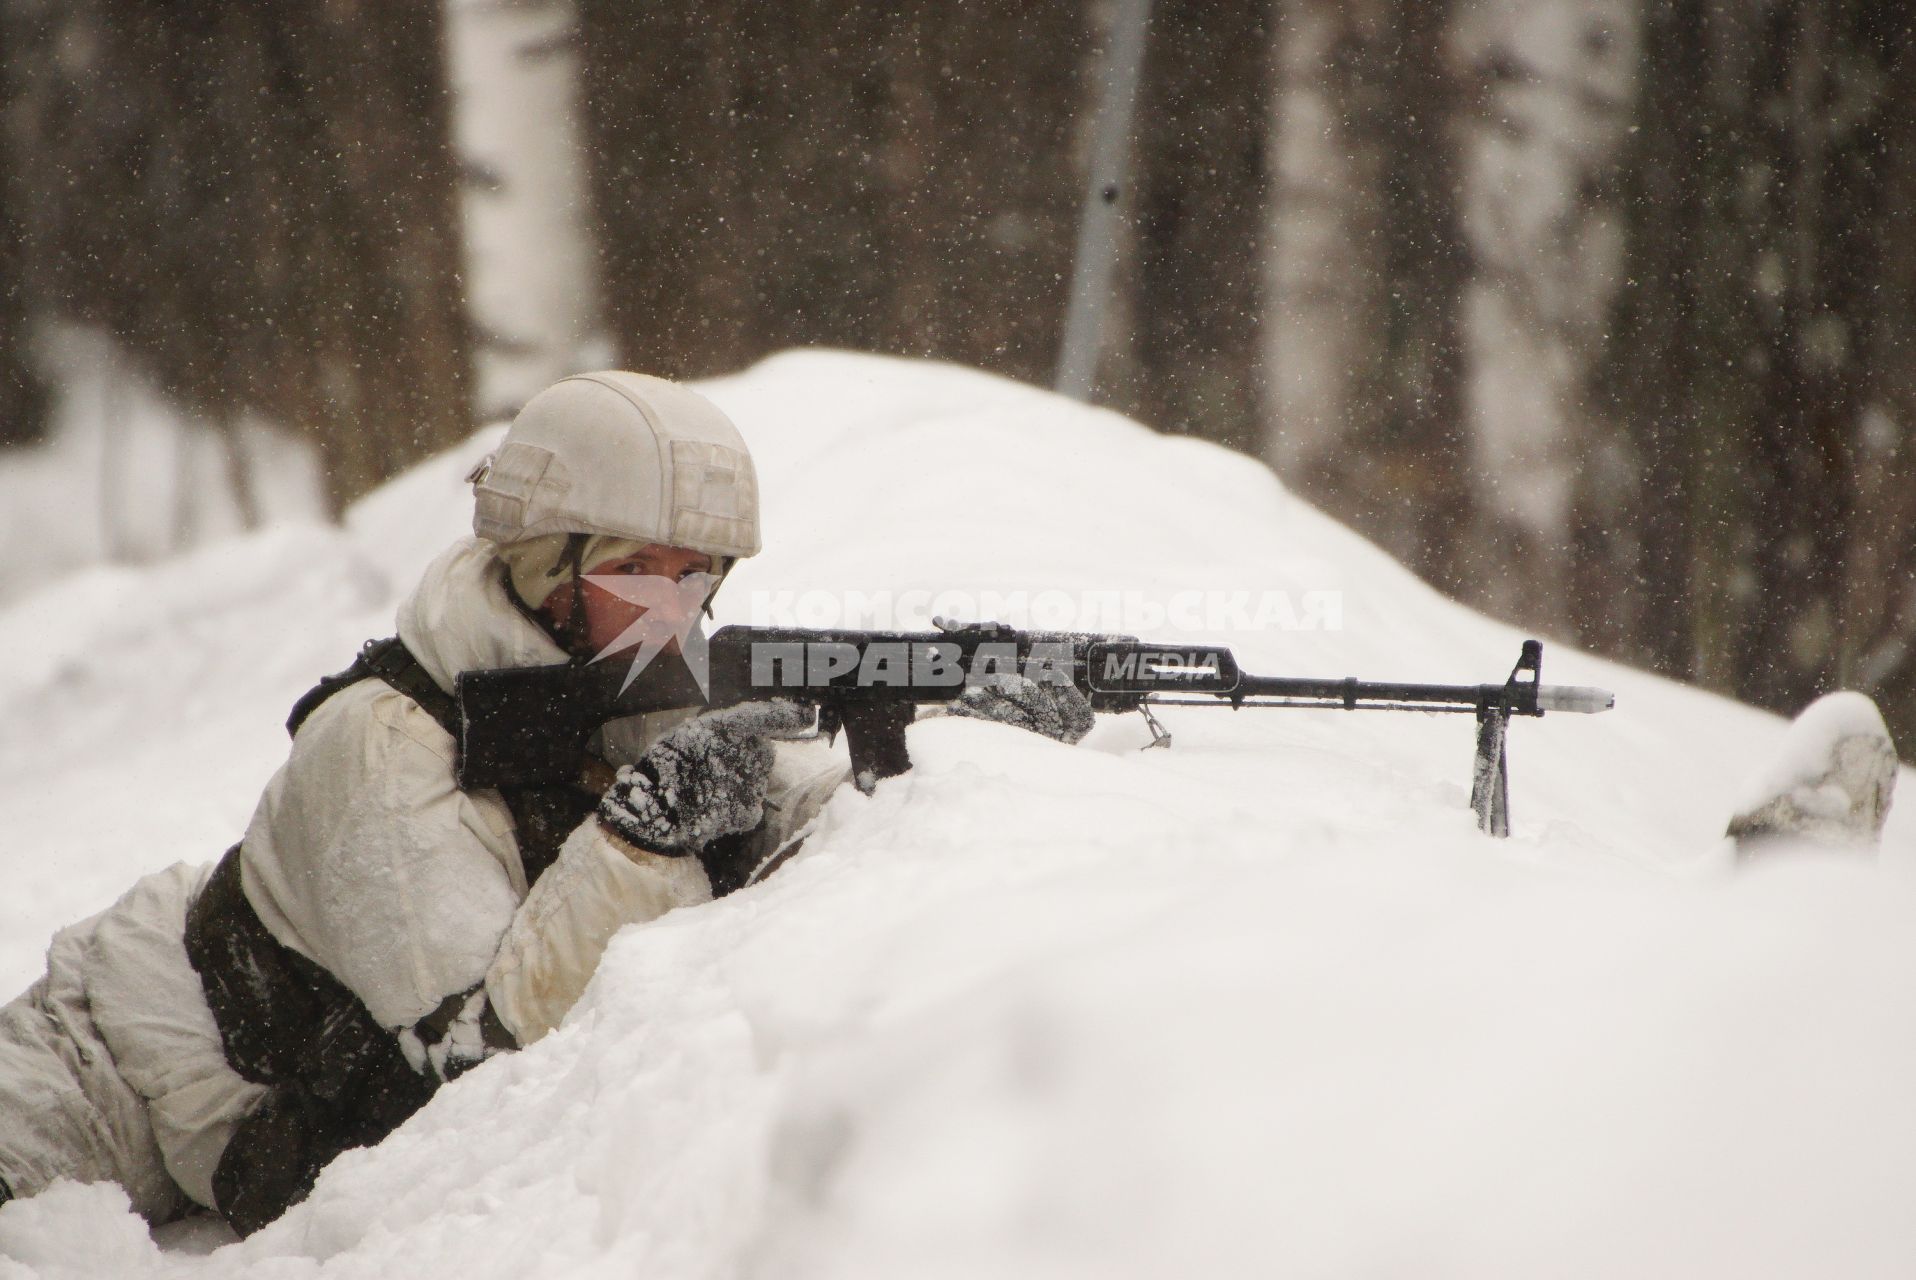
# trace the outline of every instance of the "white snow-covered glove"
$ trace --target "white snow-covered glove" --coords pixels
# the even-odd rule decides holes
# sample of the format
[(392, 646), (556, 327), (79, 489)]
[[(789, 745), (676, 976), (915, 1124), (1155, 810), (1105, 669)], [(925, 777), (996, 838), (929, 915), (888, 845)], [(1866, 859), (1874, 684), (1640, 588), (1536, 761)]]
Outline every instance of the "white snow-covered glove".
[(950, 705), (949, 714), (998, 722), (1022, 728), (1067, 744), (1075, 744), (1093, 728), (1096, 719), (1090, 703), (1075, 686), (1047, 681), (1040, 682), (1020, 674), (1001, 672), (986, 675)]
[(601, 801), (597, 815), (604, 826), (633, 846), (667, 856), (697, 855), (715, 840), (754, 829), (760, 822), (774, 757), (771, 738), (790, 737), (811, 728), (812, 713), (785, 701), (746, 704), (701, 716), (679, 725), (655, 742), (634, 765), (623, 767)]

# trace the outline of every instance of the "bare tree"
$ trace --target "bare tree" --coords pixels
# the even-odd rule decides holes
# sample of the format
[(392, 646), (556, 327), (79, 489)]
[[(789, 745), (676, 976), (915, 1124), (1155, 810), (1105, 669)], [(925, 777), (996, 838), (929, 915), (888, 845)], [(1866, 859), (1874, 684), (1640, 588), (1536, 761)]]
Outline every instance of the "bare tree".
[(1202, 435), (1252, 453), (1258, 452), (1258, 324), (1263, 305), (1262, 257), (1269, 199), (1264, 134), (1276, 63), (1273, 51), (1277, 5), (1270, 0), (1221, 5), (1198, 0), (1154, 0), (1140, 116), (1136, 258), (1129, 297), (1136, 390), (1115, 401), (1161, 430)]
[(9, 63), (22, 77), (14, 115), (35, 199), (26, 217), (31, 293), (38, 305), (107, 327), (170, 392), (217, 422), (251, 411), (313, 433), (324, 452), (334, 502), (344, 502), (422, 454), (464, 436), (471, 424), (466, 328), (458, 290), (458, 239), (436, 0), (285, 0), (215, 9), (146, 5), (131, 0), (21, 1), (2, 17)]
[(1894, 13), (1870, 10), (1860, 26), (1860, 44), (1874, 51), (1882, 76), (1872, 97), (1859, 154), (1882, 179), (1863, 218), (1864, 257), (1871, 265), (1871, 324), (1863, 340), (1867, 402), (1858, 426), (1854, 467), (1856, 522), (1849, 550), (1849, 577), (1839, 635), (1848, 643), (1845, 681), (1875, 694), (1907, 743), (1916, 731), (1916, 320), (1916, 237), (1910, 236), (1910, 211), (1916, 208), (1916, 97), (1887, 87), (1906, 85), (1916, 76), (1916, 31)]
[(9, 57), (0, 53), (0, 446), (31, 442), (42, 436), (48, 407), (46, 390), (30, 360), (31, 320), (25, 276), (25, 234), (17, 209), (26, 193), (19, 188), (18, 165), (12, 157), (9, 136)]
[(581, 118), (577, 17), (571, 0), (446, 0), (445, 15), (455, 134), (460, 157), (465, 293), (474, 328), (477, 402), (483, 417), (508, 417), (543, 386), (591, 361), (604, 361), (597, 264)]
[(1615, 177), (1632, 118), (1638, 17), (1634, 0), (1475, 0), (1459, 18), (1459, 56), (1467, 68), (1469, 89), (1458, 105), (1472, 113), (1461, 170), (1463, 216), (1473, 267), (1463, 300), (1468, 353), (1469, 468), (1477, 522), (1469, 537), (1473, 567), (1468, 598), (1513, 620), (1562, 632), (1600, 627), (1610, 616), (1603, 608), (1576, 608), (1575, 587), (1599, 583), (1612, 590), (1601, 534), (1630, 496), (1631, 460), (1584, 404), (1588, 383), (1620, 272), (1623, 240)]
[[(1635, 485), (1605, 547), (1610, 563), (1621, 566), (1627, 582), (1609, 594), (1608, 611), (1628, 618), (1618, 644), (1664, 673), (1685, 677), (1698, 670), (1698, 524), (1703, 491), (1700, 461), (1708, 455), (1706, 407), (1697, 399), (1711, 362), (1713, 342), (1705, 292), (1709, 258), (1720, 250), (1721, 226), (1709, 206), (1710, 139), (1715, 131), (1708, 87), (1709, 52), (1705, 0), (1650, 0), (1643, 11), (1641, 87), (1623, 167), (1623, 213), (1628, 251), (1610, 316), (1610, 337), (1593, 372), (1595, 407), (1619, 424), (1619, 438), (1631, 449)], [(1586, 627), (1602, 604), (1583, 610)]]
[(1906, 224), (1913, 178), (1911, 110), (1898, 87), (1911, 73), (1911, 32), (1905, 15), (1862, 0), (1770, 0), (1732, 8), (1688, 0), (1661, 0), (1646, 11), (1645, 95), (1628, 169), (1630, 256), (1599, 388), (1629, 428), (1645, 480), (1626, 517), (1642, 531), (1635, 557), (1641, 602), (1633, 649), (1672, 674), (1693, 676), (1784, 711), (1839, 683), (1863, 683), (1883, 696), (1901, 733), (1913, 725), (1903, 638), (1916, 618), (1910, 473), (1916, 340), (1908, 319), (1916, 281)]
[(821, 344), (948, 358), (1036, 380), (1048, 378), (1055, 356), (1077, 195), (1070, 145), (1079, 101), (1083, 20), (1077, 0), (946, 5), (923, 0), (887, 8), (804, 2), (775, 7), (730, 3), (631, 7), (604, 0), (584, 0), (585, 74), (609, 321), (630, 363), (673, 375), (729, 370), (783, 346)]
[(1441, 586), (1455, 587), (1463, 578), (1458, 558), (1468, 526), (1469, 497), (1462, 473), (1460, 301), (1468, 270), (1457, 212), (1456, 84), (1447, 60), (1449, 5), (1285, 0), (1280, 6), (1277, 120), (1271, 136), (1272, 232), (1267, 274), (1265, 454), (1283, 476)]

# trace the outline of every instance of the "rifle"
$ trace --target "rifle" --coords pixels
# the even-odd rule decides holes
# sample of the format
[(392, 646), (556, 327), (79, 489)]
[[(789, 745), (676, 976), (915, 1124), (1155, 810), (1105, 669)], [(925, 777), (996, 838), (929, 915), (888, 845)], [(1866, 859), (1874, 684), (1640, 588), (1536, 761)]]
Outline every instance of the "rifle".
[(688, 707), (715, 709), (751, 701), (786, 699), (817, 707), (821, 732), (846, 732), (854, 777), (862, 791), (911, 767), (904, 733), (920, 704), (945, 703), (999, 672), (1076, 687), (1098, 712), (1141, 712), (1152, 734), (1151, 747), (1169, 747), (1172, 738), (1151, 712), (1157, 706), (1301, 707), (1475, 714), (1477, 725), (1471, 800), (1481, 830), (1498, 837), (1509, 835), (1506, 733), (1512, 716), (1540, 717), (1551, 711), (1594, 713), (1613, 707), (1614, 695), (1604, 689), (1541, 684), (1541, 642), (1527, 639), (1515, 667), (1501, 684), (1453, 685), (1261, 676), (1244, 672), (1226, 646), (1151, 643), (1129, 636), (1018, 630), (997, 623), (955, 624), (939, 621), (935, 632), (891, 632), (726, 626), (705, 641), (705, 686), (681, 658), (656, 659), (634, 678), (623, 661), (464, 672), (457, 679), (458, 733), (456, 775), (462, 789), (576, 780), (591, 735), (612, 719)]

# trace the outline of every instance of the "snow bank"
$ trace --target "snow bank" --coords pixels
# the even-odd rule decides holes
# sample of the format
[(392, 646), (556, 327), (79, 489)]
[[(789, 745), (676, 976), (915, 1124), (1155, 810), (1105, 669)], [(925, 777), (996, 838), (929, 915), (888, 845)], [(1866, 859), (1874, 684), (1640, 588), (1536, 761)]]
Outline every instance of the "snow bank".
[(1847, 690), (1820, 697), (1795, 718), (1783, 743), (1776, 748), (1770, 760), (1744, 783), (1737, 808), (1739, 812), (1758, 806), (1775, 796), (1805, 785), (1824, 784), (1833, 758), (1842, 742), (1854, 738), (1882, 740), (1890, 738), (1878, 707), (1866, 696)]
[[(1550, 645), (1546, 679), (1616, 688), (1618, 711), (1512, 728), (1513, 839), (1480, 838), (1465, 805), (1472, 729), (1467, 718), (1167, 709), (1176, 746), (1150, 752), (1137, 717), (1107, 717), (1074, 749), (989, 723), (936, 719), (911, 729), (915, 770), (868, 797), (841, 791), (803, 854), (761, 886), (622, 934), (564, 1029), (459, 1081), (383, 1145), (339, 1159), (307, 1202), (252, 1240), (223, 1245), (201, 1224), (148, 1237), (114, 1189), (70, 1187), (0, 1210), (0, 1276), (943, 1276), (1908, 1274), (1916, 1235), (1901, 1207), (1916, 1191), (1915, 824), (1893, 810), (1880, 863), (1788, 857), (1730, 876), (1720, 836), (1740, 782), (1783, 740), (1778, 719)], [(721, 597), (721, 622), (809, 593), (1174, 591), (1225, 586), (1340, 602), (1291, 630), (1219, 633), (1255, 671), (1479, 681), (1507, 672), (1521, 637), (1440, 598), (1242, 458), (979, 374), (912, 362), (814, 352), (783, 356), (706, 389), (739, 419), (763, 472), (767, 552), (739, 569)], [(0, 618), (37, 656), (0, 677), (0, 810), (8, 883), (33, 886), (8, 902), (0, 974), (24, 986), (46, 937), (150, 867), (218, 854), (285, 751), (278, 724), (291, 697), (388, 624), (396, 593), (468, 514), (460, 478), (480, 440), (362, 503), (346, 529), (255, 536), (145, 574), (81, 578)], [(51, 636), (24, 608), (85, 623)]]
[(1745, 853), (1780, 839), (1831, 847), (1871, 848), (1883, 825), (1893, 797), (1899, 758), (1879, 709), (1869, 697), (1851, 690), (1823, 695), (1797, 715), (1773, 757), (1746, 784), (1729, 829)]

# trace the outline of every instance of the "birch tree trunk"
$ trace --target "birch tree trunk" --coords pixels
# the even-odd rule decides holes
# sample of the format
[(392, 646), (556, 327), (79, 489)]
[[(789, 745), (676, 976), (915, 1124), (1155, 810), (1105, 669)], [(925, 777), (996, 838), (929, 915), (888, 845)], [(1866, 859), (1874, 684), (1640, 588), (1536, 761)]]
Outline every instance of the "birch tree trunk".
[[(1638, 23), (1635, 0), (1475, 0), (1460, 23), (1460, 52), (1469, 67), (1474, 115), (1462, 164), (1464, 220), (1474, 271), (1463, 296), (1468, 360), (1469, 469), (1477, 519), (1470, 536), (1475, 583), (1467, 598), (1519, 623), (1561, 632), (1601, 627), (1611, 616), (1602, 606), (1621, 584), (1603, 569), (1612, 561), (1605, 534), (1630, 498), (1633, 459), (1585, 409), (1585, 396), (1621, 271), (1623, 231), (1615, 181), (1635, 93)], [(1597, 589), (1578, 599), (1578, 584)]]
[(611, 361), (600, 318), (597, 256), (580, 116), (577, 18), (570, 0), (446, 0), (447, 54), (454, 136), (459, 158), (465, 294), (473, 331), (477, 407), (482, 418), (508, 418), (532, 395), (564, 375)]
[(1455, 83), (1448, 68), (1449, 5), (1284, 0), (1280, 7), (1276, 122), (1271, 134), (1272, 228), (1266, 272), (1264, 453), (1282, 476), (1441, 587), (1456, 589), (1465, 579), (1459, 556), (1468, 530), (1469, 499), (1462, 471), (1458, 310), (1467, 271), (1456, 207)]

